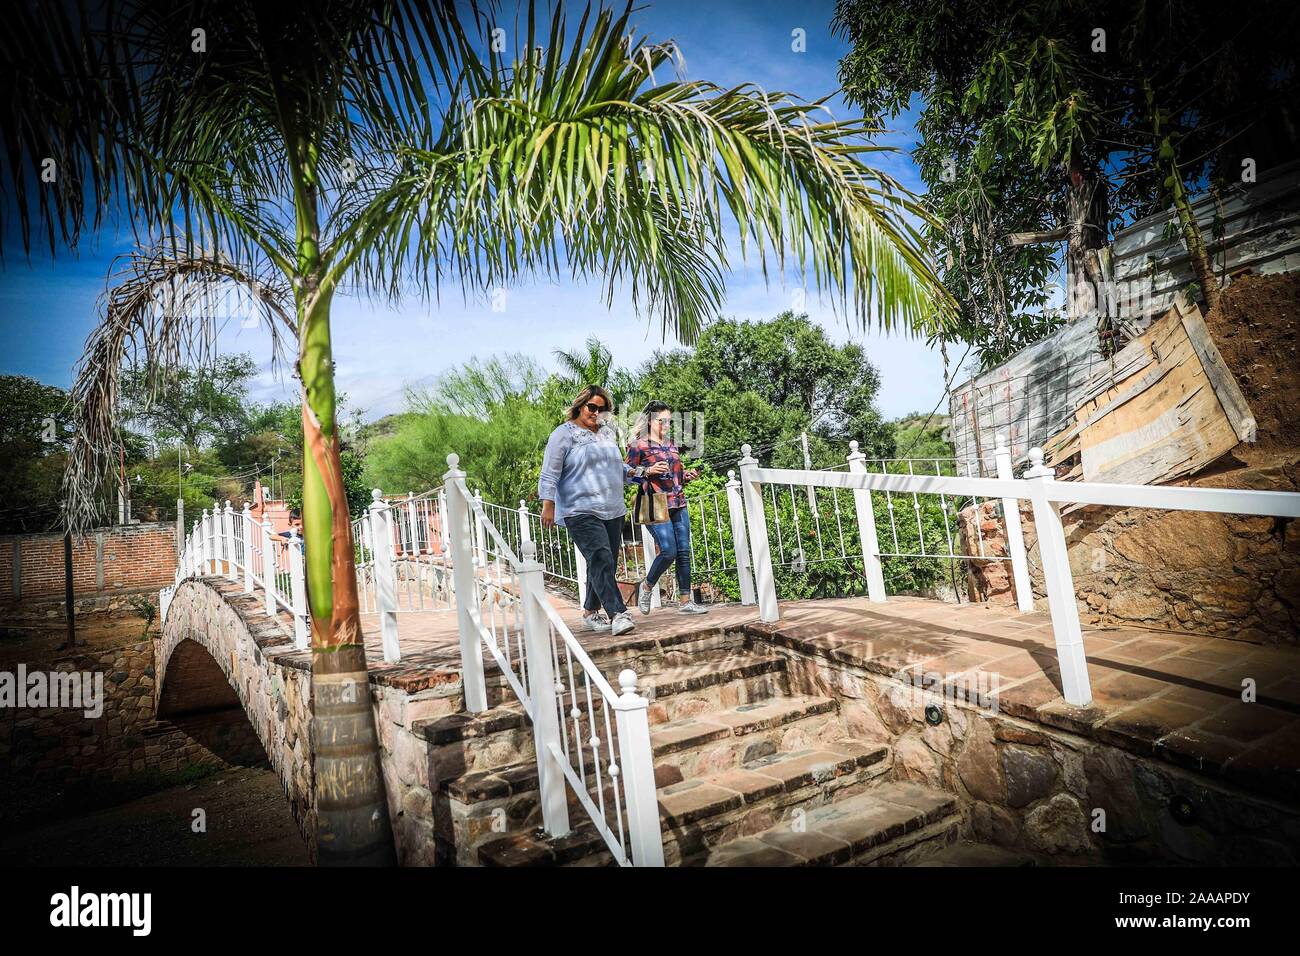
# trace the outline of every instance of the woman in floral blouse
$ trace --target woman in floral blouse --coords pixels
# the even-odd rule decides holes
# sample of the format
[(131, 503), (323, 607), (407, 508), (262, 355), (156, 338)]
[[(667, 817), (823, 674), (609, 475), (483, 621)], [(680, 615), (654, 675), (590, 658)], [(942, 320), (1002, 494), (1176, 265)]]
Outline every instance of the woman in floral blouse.
[(667, 494), (669, 521), (649, 526), (659, 550), (637, 592), (637, 605), (642, 614), (650, 614), (651, 596), (660, 578), (670, 565), (675, 565), (681, 614), (707, 614), (707, 608), (695, 603), (692, 596), (690, 522), (683, 490), (685, 485), (699, 476), (696, 470), (684, 470), (677, 446), (667, 437), (673, 411), (665, 402), (653, 401), (644, 409), (627, 450), (626, 462), (631, 480), (640, 484), (647, 494), (659, 492)]

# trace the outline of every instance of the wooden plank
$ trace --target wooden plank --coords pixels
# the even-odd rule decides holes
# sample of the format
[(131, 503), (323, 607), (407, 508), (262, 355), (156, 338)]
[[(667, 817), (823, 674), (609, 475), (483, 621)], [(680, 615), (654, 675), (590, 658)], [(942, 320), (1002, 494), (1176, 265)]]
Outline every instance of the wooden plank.
[(1190, 474), (1234, 447), (1238, 438), (1208, 379), (1178, 309), (1172, 309), (1127, 348), (1134, 350), (1126, 364), (1134, 366), (1133, 353), (1146, 352), (1151, 362), (1075, 410), (1083, 479), (1145, 484), (1168, 481)]
[(1214, 343), (1199, 311), (1194, 305), (1184, 311), (1180, 310), (1181, 320), (1189, 339), (1199, 358), (1203, 369), (1225, 414), (1233, 425), (1238, 439), (1245, 442), (1255, 442), (1257, 435), (1257, 423), (1245, 397)]

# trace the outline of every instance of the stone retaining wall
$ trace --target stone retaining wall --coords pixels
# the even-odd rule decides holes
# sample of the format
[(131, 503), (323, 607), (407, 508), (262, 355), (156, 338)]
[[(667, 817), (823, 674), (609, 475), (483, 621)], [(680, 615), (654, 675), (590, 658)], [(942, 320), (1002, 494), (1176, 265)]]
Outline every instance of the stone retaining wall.
[[(893, 772), (899, 779), (920, 782), (952, 792), (963, 802), (970, 838), (1065, 862), (1149, 863), (1161, 859), (1176, 863), (1294, 866), (1300, 859), (1300, 808), (1241, 791), (1171, 765), (972, 704), (948, 701), (908, 684), (786, 648), (776, 648), (789, 658), (792, 692), (835, 697), (850, 732), (859, 740), (891, 744), (894, 752)], [(926, 704), (938, 704), (943, 720), (935, 726), (926, 721)]]

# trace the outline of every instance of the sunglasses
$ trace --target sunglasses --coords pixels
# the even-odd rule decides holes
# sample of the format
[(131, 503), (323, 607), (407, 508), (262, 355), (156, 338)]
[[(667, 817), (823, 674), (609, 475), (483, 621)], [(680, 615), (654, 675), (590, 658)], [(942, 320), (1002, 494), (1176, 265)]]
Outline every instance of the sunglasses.
[(586, 410), (595, 413), (606, 411), (606, 406), (592, 402), (587, 402), (585, 405)]

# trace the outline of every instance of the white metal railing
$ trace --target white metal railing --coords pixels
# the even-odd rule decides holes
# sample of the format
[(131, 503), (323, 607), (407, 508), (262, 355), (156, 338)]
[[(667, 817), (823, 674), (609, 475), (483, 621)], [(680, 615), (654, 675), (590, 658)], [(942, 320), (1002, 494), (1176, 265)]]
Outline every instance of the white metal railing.
[(257, 523), (246, 503), (242, 511), (235, 511), (228, 500), (223, 507), (214, 502), (212, 510), (205, 509), (187, 537), (179, 560), (174, 583), (159, 604), (164, 620), (177, 584), (188, 578), (211, 575), (222, 576), (231, 581), (242, 581), (244, 593), (251, 593), (259, 587), (263, 590), (265, 614), (273, 615), (284, 609), (293, 617), (295, 647), (308, 647), (309, 617), (306, 596), (302, 541), (294, 532), (287, 537), (274, 534), (269, 518)]
[[(724, 575), (738, 577), (741, 603), (754, 603), (746, 583), (748, 554), (745, 546), (736, 547), (735, 529), (743, 527), (743, 514), (740, 510), (739, 485), (733, 473), (728, 473), (728, 485), (716, 490), (688, 497), (686, 506), (691, 519), (692, 571), (695, 579), (710, 582)], [(540, 514), (529, 509), (523, 500), (516, 509), (484, 501), (478, 496), (482, 508), (507, 543), (518, 553), (528, 540), (534, 543), (547, 579), (575, 588), (580, 604), (586, 596), (586, 568), (584, 559), (563, 526), (555, 524), (548, 528), (543, 525)], [(631, 539), (625, 537), (616, 559), (616, 577), (626, 581), (638, 581), (644, 578), (658, 550), (651, 531), (644, 527), (637, 529), (629, 523)], [(669, 571), (660, 582), (670, 597), (676, 596), (675, 576)], [(708, 593), (714, 600), (727, 597), (716, 585)], [(659, 606), (659, 596), (656, 590), (653, 606)]]
[[(620, 674), (621, 693), (615, 692), (551, 603), (526, 511), (485, 505), (480, 494), (469, 492), (457, 455), (451, 454), (446, 475), (447, 535), (454, 577), (466, 709), (472, 713), (488, 709), (482, 651), (487, 650), (532, 722), (544, 830), (554, 838), (570, 832), (567, 786), (620, 865), (664, 865), (648, 718), (649, 701), (636, 693), (636, 673), (627, 669)], [(518, 553), (507, 539), (513, 514)], [(508, 531), (498, 528), (493, 517), (502, 518)]]
[(776, 622), (779, 618), (764, 486), (799, 487), (852, 492), (858, 549), (864, 563), (870, 600), (885, 601), (881, 559), (890, 553), (882, 550), (872, 493), (892, 497), (926, 495), (959, 500), (1001, 500), (1008, 551), (1021, 610), (1033, 609), (1028, 568), (1019, 515), (1019, 501), (1029, 500), (1033, 511), (1046, 594), (1061, 671), (1063, 695), (1072, 706), (1087, 706), (1091, 697), (1077, 604), (1059, 509), (1061, 504), (1084, 504), (1126, 508), (1136, 507), (1300, 518), (1300, 493), (1055, 481), (1054, 469), (1044, 465), (1041, 448), (1030, 450), (1031, 467), (1020, 480), (1013, 476), (1010, 453), (1004, 442), (995, 451), (997, 478), (868, 472), (854, 442), (848, 459), (849, 472), (762, 468), (747, 445), (742, 449), (741, 482), (761, 621)]

